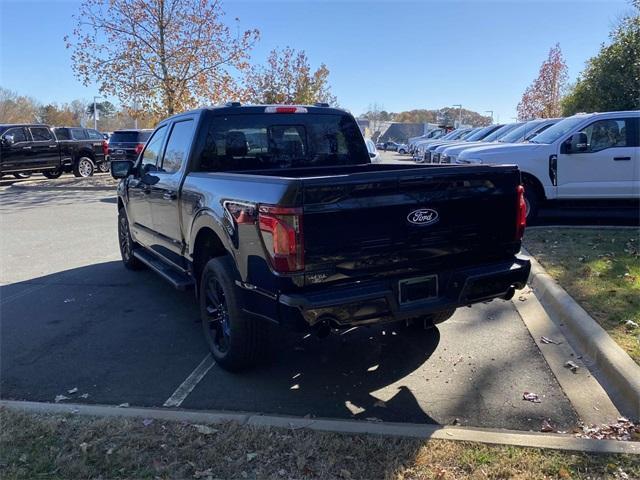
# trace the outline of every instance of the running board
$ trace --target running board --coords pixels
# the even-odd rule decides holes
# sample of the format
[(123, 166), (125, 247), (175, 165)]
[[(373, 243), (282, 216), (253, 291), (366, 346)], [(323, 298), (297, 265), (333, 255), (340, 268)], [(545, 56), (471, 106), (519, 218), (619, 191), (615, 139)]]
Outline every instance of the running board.
[(135, 249), (133, 252), (133, 256), (139, 260), (152, 270), (158, 274), (177, 289), (183, 291), (194, 286), (194, 281), (190, 276), (177, 270), (164, 262), (155, 255), (154, 254), (142, 249)]

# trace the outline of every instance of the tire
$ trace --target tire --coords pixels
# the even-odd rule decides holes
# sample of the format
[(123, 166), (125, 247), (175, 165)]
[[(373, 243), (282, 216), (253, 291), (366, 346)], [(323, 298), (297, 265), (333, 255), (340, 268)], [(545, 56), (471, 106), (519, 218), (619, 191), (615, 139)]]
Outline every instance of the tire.
[(110, 166), (109, 162), (100, 162), (102, 163), (98, 164), (98, 171), (101, 173), (108, 173), (110, 170)]
[(85, 178), (93, 175), (95, 168), (92, 160), (88, 157), (80, 157), (77, 162), (76, 161), (73, 168), (73, 172), (76, 177), (81, 177)]
[(268, 326), (265, 321), (257, 319), (243, 312), (235, 281), (235, 267), (230, 256), (224, 256), (211, 259), (206, 263), (201, 276), (199, 296), (200, 312), (203, 331), (207, 344), (216, 362), (223, 368), (229, 371), (235, 372), (254, 366), (265, 356), (268, 345)]
[(455, 308), (453, 309), (445, 310), (426, 315), (421, 317), (415, 318), (408, 321), (408, 326), (407, 330), (429, 330), (435, 327), (434, 326), (444, 322), (453, 316), (456, 310)]
[(50, 170), (42, 172), (43, 176), (44, 176), (49, 179), (55, 179), (59, 178), (62, 174), (62, 169), (58, 168), (60, 169)]
[(397, 152), (400, 154), (404, 154), (407, 152), (403, 149), (401, 149)]
[(540, 203), (540, 199), (538, 194), (534, 186), (529, 183), (524, 183), (525, 190), (524, 197), (526, 208), (526, 217), (527, 223), (533, 220), (537, 217)]
[(31, 177), (31, 172), (22, 172), (20, 173), (14, 173), (13, 176), (17, 179), (26, 179)]
[(140, 270), (144, 268), (144, 264), (140, 260), (133, 256), (133, 252), (138, 246), (133, 240), (130, 233), (128, 219), (124, 208), (120, 208), (118, 212), (118, 237), (120, 250), (123, 263), (126, 268), (130, 270)]

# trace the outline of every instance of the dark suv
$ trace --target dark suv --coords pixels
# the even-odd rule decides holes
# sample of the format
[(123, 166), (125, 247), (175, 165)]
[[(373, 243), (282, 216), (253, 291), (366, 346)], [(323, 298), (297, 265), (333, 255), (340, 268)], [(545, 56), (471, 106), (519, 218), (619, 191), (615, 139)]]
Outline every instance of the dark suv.
[(128, 160), (135, 161), (142, 150), (146, 142), (149, 138), (153, 130), (149, 129), (129, 129), (114, 131), (108, 141), (110, 160)]

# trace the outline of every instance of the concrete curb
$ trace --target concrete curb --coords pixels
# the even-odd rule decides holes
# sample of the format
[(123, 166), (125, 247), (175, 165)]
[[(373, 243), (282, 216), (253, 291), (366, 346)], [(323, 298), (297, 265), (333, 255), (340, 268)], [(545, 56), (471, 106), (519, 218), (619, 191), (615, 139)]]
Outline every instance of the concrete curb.
[(48, 414), (74, 414), (86, 416), (135, 418), (151, 418), (160, 420), (206, 424), (213, 424), (233, 421), (243, 425), (258, 427), (269, 427), (353, 434), (365, 434), (459, 441), (466, 441), (490, 444), (598, 453), (623, 454), (631, 454), (640, 455), (640, 442), (629, 442), (610, 440), (599, 440), (578, 438), (565, 434), (555, 434), (493, 429), (455, 427), (427, 424), (370, 422), (355, 420), (337, 420), (265, 415), (253, 413), (238, 413), (145, 408), (120, 408), (112, 406), (77, 404), (62, 404), (0, 400), (0, 407), (31, 413)]
[(631, 358), (581, 306), (561, 287), (527, 251), (523, 249), (523, 253), (530, 257), (532, 265), (531, 272), (528, 282), (542, 305), (556, 323), (565, 327), (570, 335), (570, 339), (581, 353), (589, 357), (606, 378), (606, 382), (614, 389), (624, 404), (618, 406), (625, 415), (636, 419), (640, 419), (640, 367)]

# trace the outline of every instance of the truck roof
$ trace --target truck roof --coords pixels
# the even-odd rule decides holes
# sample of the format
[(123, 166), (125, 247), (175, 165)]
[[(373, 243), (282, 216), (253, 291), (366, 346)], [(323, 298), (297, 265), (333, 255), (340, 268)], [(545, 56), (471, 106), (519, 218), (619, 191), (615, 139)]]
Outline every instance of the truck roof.
[(0, 124), (0, 129), (3, 129), (13, 127), (40, 127), (51, 128), (50, 126), (46, 124), (36, 123), (17, 123), (13, 124)]
[(340, 114), (338, 115), (350, 114), (350, 112), (339, 108), (329, 107), (328, 104), (304, 105), (296, 104), (275, 104), (253, 105), (243, 105), (238, 102), (230, 102), (226, 104), (204, 107), (176, 114), (163, 120), (164, 121), (184, 115), (207, 112), (212, 112), (224, 114), (250, 114), (265, 113), (266, 107), (298, 107), (305, 108), (309, 114)]

